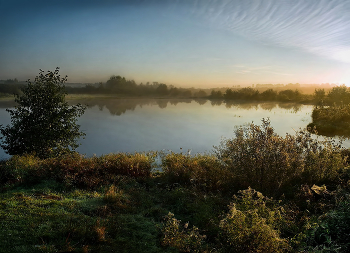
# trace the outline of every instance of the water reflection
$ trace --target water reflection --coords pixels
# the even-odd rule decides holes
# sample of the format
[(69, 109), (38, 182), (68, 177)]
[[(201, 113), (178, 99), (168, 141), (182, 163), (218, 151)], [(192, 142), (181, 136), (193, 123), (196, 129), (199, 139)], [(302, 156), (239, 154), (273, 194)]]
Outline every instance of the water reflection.
[[(102, 111), (104, 108), (108, 110), (111, 115), (120, 116), (128, 111), (133, 111), (139, 106), (141, 109), (144, 106), (157, 106), (161, 109), (165, 109), (169, 105), (188, 104), (194, 102), (200, 105), (204, 105), (209, 101), (205, 99), (138, 99), (130, 99), (108, 98), (93, 98), (89, 99), (72, 100), (68, 102), (72, 104), (78, 103), (85, 104), (88, 108), (92, 108), (96, 106)], [(267, 102), (263, 103), (251, 102), (243, 102), (216, 100), (210, 100), (210, 105), (214, 107), (224, 105), (228, 109), (232, 108), (246, 110), (256, 110), (260, 109), (270, 111), (277, 108), (281, 108), (287, 110), (291, 110), (294, 114), (300, 111), (303, 105), (294, 103), (283, 103)]]
[[(91, 98), (89, 99), (70, 100), (69, 103), (72, 104), (80, 103), (85, 105), (89, 108), (98, 107), (101, 112), (104, 108), (108, 110), (111, 115), (120, 116), (128, 111), (134, 111), (138, 106), (141, 108), (144, 106), (152, 106), (157, 105), (161, 109), (167, 108), (168, 104), (177, 106), (176, 105), (180, 103), (190, 103), (193, 101), (190, 99), (130, 99), (108, 98)], [(204, 99), (199, 100), (194, 100), (201, 105), (205, 104), (208, 101)]]

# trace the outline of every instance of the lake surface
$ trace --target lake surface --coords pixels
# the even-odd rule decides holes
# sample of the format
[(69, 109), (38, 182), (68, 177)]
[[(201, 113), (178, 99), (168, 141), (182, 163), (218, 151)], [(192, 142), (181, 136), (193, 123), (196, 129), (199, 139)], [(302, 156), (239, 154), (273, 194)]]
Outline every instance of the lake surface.
[[(290, 103), (234, 103), (228, 104), (217, 101), (202, 100), (150, 99), (116, 99), (107, 98), (103, 99), (93, 99), (74, 101), (69, 102), (74, 103), (78, 102), (89, 105), (84, 115), (79, 118), (78, 122), (81, 126), (81, 130), (86, 133), (85, 139), (80, 140), (81, 145), (77, 151), (88, 156), (105, 154), (117, 152), (127, 152), (160, 150), (186, 153), (191, 149), (191, 154), (198, 153), (213, 152), (213, 145), (219, 145), (223, 137), (229, 138), (234, 136), (234, 127), (253, 122), (260, 125), (262, 118), (270, 118), (271, 124), (277, 133), (283, 136), (287, 133), (293, 134), (296, 130), (306, 127), (311, 121), (312, 105), (305, 105)], [(14, 106), (13, 102), (0, 101), (0, 124), (5, 125), (10, 124), (10, 116), (6, 109)], [(10, 157), (0, 148), (0, 159)]]

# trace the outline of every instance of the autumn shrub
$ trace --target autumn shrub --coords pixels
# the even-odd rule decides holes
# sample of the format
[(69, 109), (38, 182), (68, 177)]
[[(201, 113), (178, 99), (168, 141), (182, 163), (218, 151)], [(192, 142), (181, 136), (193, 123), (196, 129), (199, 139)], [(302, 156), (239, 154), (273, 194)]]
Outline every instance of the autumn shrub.
[(169, 212), (169, 214), (165, 218), (165, 223), (162, 229), (162, 235), (163, 233), (162, 242), (162, 246), (169, 246), (174, 248), (182, 252), (199, 252), (205, 238), (205, 235), (201, 235), (198, 228), (194, 226), (191, 228), (189, 227), (189, 223), (182, 224), (180, 220), (177, 220), (174, 216), (174, 214)]
[(222, 245), (223, 252), (274, 252), (287, 252), (291, 249), (287, 240), (280, 237), (280, 234), (278, 230), (278, 225), (282, 217), (282, 215), (279, 207), (275, 205), (271, 205), (273, 201), (263, 196), (261, 193), (250, 188), (239, 192), (240, 196), (235, 196), (235, 200), (229, 206), (229, 211), (221, 221), (219, 226), (220, 228), (219, 240)]
[(103, 199), (106, 204), (108, 204), (107, 208), (112, 212), (114, 211), (118, 211), (118, 213), (130, 211), (131, 207), (130, 206), (131, 202), (130, 199), (131, 197), (121, 189), (114, 185), (111, 185), (104, 194)]
[(235, 137), (231, 139), (226, 139), (222, 141), (220, 146), (216, 147), (216, 154), (218, 158), (223, 164), (234, 176), (234, 185), (242, 189), (251, 187), (269, 195), (279, 195), (294, 185), (309, 184), (318, 184), (323, 181), (329, 181), (336, 180), (338, 170), (345, 166), (345, 162), (340, 153), (342, 149), (331, 140), (320, 141), (313, 138), (309, 132), (300, 130), (294, 135), (287, 134), (283, 137), (276, 134), (270, 125), (270, 121), (263, 119), (261, 126), (251, 124), (239, 127), (235, 131)]
[(125, 175), (137, 178), (142, 177), (150, 177), (152, 169), (152, 165), (154, 161), (156, 153), (150, 153), (146, 154), (142, 153), (136, 153), (132, 154), (126, 153), (118, 153), (116, 154), (110, 154), (102, 156), (98, 158), (98, 162), (101, 167), (101, 169), (105, 170), (110, 174)]
[(45, 166), (48, 171), (50, 171), (51, 177), (63, 182), (68, 185), (91, 188), (107, 184), (113, 183), (119, 180), (120, 176), (128, 176), (136, 178), (145, 177), (149, 177), (151, 173), (154, 158), (150, 155), (138, 153), (132, 154), (119, 153), (117, 154), (111, 154), (99, 157), (84, 158), (84, 156), (77, 154), (69, 155), (62, 157), (49, 159), (45, 160)]
[(96, 166), (95, 158), (86, 158), (81, 155), (76, 153), (72, 155), (68, 155), (58, 158), (54, 158), (46, 159), (44, 165), (46, 170), (50, 173), (50, 177), (60, 182), (62, 182), (67, 186), (71, 186), (84, 187), (91, 188), (99, 185), (103, 183), (106, 176), (106, 172), (100, 170), (98, 166)]
[(204, 155), (198, 154), (194, 156), (187, 155), (179, 153), (171, 153), (164, 156), (162, 160), (164, 176), (169, 184), (178, 184), (197, 187), (203, 190), (214, 191), (219, 191), (223, 193), (229, 190), (232, 188), (231, 184), (232, 174), (227, 168), (223, 167), (215, 155)]
[(33, 155), (28, 155), (20, 156), (14, 155), (10, 159), (1, 162), (0, 173), (0, 183), (3, 185), (11, 185), (21, 183), (32, 183), (39, 180), (47, 175), (41, 166), (41, 160)]

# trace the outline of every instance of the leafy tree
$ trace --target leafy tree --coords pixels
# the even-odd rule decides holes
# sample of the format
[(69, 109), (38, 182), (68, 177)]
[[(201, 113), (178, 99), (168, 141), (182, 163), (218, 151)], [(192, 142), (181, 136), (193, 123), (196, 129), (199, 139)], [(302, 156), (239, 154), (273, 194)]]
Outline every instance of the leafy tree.
[(22, 88), (23, 95), (15, 95), (15, 101), (19, 104), (13, 109), (7, 109), (11, 116), (11, 121), (12, 125), (8, 125), (5, 127), (0, 126), (1, 138), (2, 142), (0, 145), (9, 155), (19, 155), (32, 153), (41, 158), (46, 158), (72, 152), (79, 146), (76, 141), (79, 137), (86, 135), (79, 131), (79, 125), (76, 124), (77, 118), (84, 113), (85, 108), (80, 104), (69, 106), (65, 99), (66, 92), (64, 83), (67, 81), (67, 77), (61, 78), (59, 74), (59, 67), (54, 72), (48, 71), (46, 75), (41, 69), (39, 75), (35, 78), (34, 82), (28, 81), (28, 85)]
[(221, 91), (220, 90), (218, 91), (212, 90), (211, 93), (210, 98), (218, 99), (222, 99), (223, 97), (223, 95)]
[(325, 98), (325, 90), (323, 89), (315, 89), (314, 95), (315, 99), (318, 104), (322, 104), (322, 102)]
[(277, 91), (276, 91), (272, 89), (269, 89), (265, 90), (265, 91), (261, 93), (261, 96), (262, 100), (266, 100), (269, 101), (269, 100), (271, 101), (276, 100), (277, 95)]
[(327, 95), (330, 101), (331, 102), (335, 103), (339, 103), (348, 104), (350, 101), (349, 97), (349, 92), (348, 88), (344, 85), (340, 86), (337, 86), (332, 88)]
[(161, 83), (156, 89), (156, 93), (160, 95), (167, 95), (168, 93), (168, 88), (166, 84)]

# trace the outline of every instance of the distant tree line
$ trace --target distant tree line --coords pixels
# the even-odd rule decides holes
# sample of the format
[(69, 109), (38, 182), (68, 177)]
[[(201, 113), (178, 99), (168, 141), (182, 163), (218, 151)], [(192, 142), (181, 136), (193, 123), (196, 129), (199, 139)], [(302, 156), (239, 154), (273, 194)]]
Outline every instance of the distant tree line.
[[(337, 103), (350, 104), (350, 89), (344, 85), (339, 86), (324, 88), (316, 88), (313, 94), (309, 90), (309, 95), (301, 92), (300, 84), (288, 84), (284, 86), (285, 90), (282, 90), (282, 85), (269, 85), (255, 84), (256, 88), (248, 87), (241, 88), (237, 85), (226, 89), (210, 89), (206, 90), (191, 88), (180, 88), (160, 82), (150, 82), (137, 84), (134, 80), (129, 80), (119, 75), (112, 75), (105, 83), (101, 82), (97, 84), (87, 84), (83, 87), (65, 86), (66, 92), (70, 94), (114, 94), (127, 96), (146, 97), (191, 98), (204, 98), (214, 100), (223, 100), (228, 101), (237, 100), (260, 101), (293, 102), (311, 102), (320, 105), (330, 105)], [(16, 79), (0, 80), (0, 94), (20, 94), (21, 90), (25, 84), (19, 81)], [(318, 87), (327, 87), (323, 85)], [(267, 88), (272, 86), (275, 88)]]
[(210, 99), (217, 99), (229, 101), (230, 100), (238, 100), (261, 101), (268, 101), (291, 102), (312, 102), (318, 105), (323, 105), (332, 106), (335, 104), (338, 106), (344, 105), (348, 105), (350, 102), (350, 88), (344, 85), (340, 86), (336, 86), (328, 90), (328, 92), (323, 88), (315, 89), (314, 93), (311, 95), (304, 94), (297, 89), (288, 89), (279, 91), (275, 89), (267, 89), (263, 91), (249, 87), (242, 88), (238, 89), (226, 89), (225, 93), (220, 90), (212, 90), (209, 96)]
[(25, 84), (13, 83), (2, 83), (4, 84), (0, 84), (0, 95), (2, 94), (6, 95), (7, 94), (21, 94), (21, 89), (26, 86)]
[(284, 102), (299, 101), (308, 100), (310, 96), (303, 94), (297, 89), (293, 90), (289, 89), (281, 91), (277, 91), (273, 89), (268, 89), (262, 92), (256, 89), (249, 87), (238, 89), (227, 89), (225, 93), (218, 91), (212, 90), (212, 91), (209, 97), (212, 99), (236, 100), (265, 101), (279, 101)]
[[(175, 87), (172, 85), (167, 85), (163, 83), (155, 82), (149, 83), (151, 82), (136, 84), (135, 80), (128, 80), (124, 77), (112, 75), (106, 83), (101, 82), (97, 85), (87, 85), (84, 87), (79, 88), (71, 87), (66, 87), (67, 92), (73, 94), (117, 94), (133, 96), (149, 96), (172, 97), (190, 97), (194, 95), (190, 89), (180, 88)], [(206, 96), (205, 92), (200, 95)]]
[(350, 88), (344, 85), (340, 86), (337, 86), (328, 91), (328, 93), (323, 89), (315, 89), (314, 96), (317, 105), (324, 106), (322, 105), (333, 106), (341, 106), (348, 105), (350, 102)]

